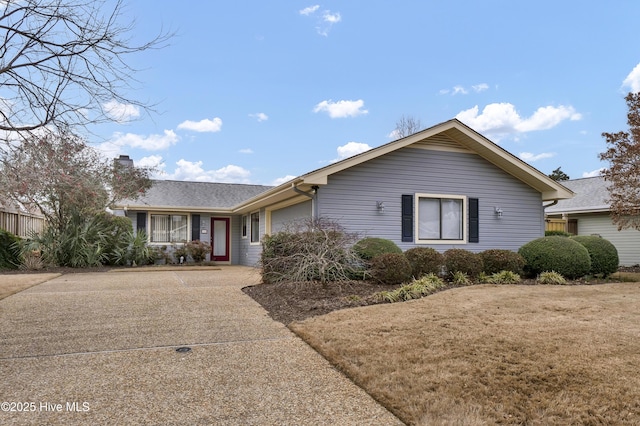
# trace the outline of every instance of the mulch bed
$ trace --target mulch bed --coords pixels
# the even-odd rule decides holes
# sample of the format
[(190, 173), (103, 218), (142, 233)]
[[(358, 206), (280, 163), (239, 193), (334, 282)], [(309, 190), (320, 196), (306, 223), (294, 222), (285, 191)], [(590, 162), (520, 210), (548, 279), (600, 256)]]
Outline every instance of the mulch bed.
[[(399, 287), (364, 281), (353, 281), (345, 283), (329, 283), (324, 285), (318, 282), (291, 282), (272, 284), (261, 284), (243, 288), (244, 292), (265, 308), (273, 319), (287, 325), (295, 321), (300, 321), (312, 317), (326, 314), (341, 309), (385, 303), (376, 298), (375, 294), (382, 291), (390, 291)], [(590, 285), (614, 282), (610, 280), (597, 279), (567, 281), (567, 285)], [(535, 279), (523, 279), (519, 285), (538, 285)], [(640, 268), (621, 268), (621, 272), (638, 272)], [(440, 290), (441, 292), (458, 286), (452, 285)]]
[(391, 290), (398, 287), (364, 281), (350, 281), (352, 282), (323, 284), (319, 282), (292, 282), (272, 284), (261, 284), (243, 288), (242, 290), (265, 308), (273, 319), (286, 324), (315, 316), (323, 315), (336, 310), (379, 303), (373, 295), (379, 292)]

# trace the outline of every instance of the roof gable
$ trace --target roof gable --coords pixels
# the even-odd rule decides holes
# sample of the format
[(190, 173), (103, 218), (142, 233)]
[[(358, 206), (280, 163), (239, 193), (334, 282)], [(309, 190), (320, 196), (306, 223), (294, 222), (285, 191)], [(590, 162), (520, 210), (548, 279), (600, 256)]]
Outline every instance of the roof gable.
[(322, 185), (326, 184), (330, 175), (402, 148), (414, 145), (419, 148), (428, 149), (451, 150), (475, 153), (540, 192), (544, 201), (571, 198), (574, 194), (565, 187), (497, 145), (462, 123), (458, 119), (453, 119), (398, 140), (386, 144), (333, 164), (308, 173), (293, 181), (295, 184)]

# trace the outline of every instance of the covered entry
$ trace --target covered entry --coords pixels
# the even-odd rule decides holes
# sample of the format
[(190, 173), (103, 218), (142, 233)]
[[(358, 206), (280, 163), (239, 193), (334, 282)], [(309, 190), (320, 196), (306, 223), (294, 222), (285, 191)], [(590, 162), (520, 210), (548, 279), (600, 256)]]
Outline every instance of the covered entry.
[(212, 248), (211, 259), (213, 261), (230, 261), (230, 218), (226, 217), (211, 217), (211, 244)]

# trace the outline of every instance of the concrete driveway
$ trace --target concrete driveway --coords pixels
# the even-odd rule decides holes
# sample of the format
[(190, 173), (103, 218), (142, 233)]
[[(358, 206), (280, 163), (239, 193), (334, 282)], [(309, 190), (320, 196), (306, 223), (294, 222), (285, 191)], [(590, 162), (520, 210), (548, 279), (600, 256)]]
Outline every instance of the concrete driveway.
[[(231, 266), (213, 270), (114, 271), (105, 273), (85, 273), (63, 275), (0, 301), (0, 404), (0, 424), (102, 424), (303, 425), (386, 425), (402, 423), (336, 370), (323, 358), (281, 324), (270, 319), (264, 309), (241, 291), (243, 286), (259, 283), (259, 276), (253, 268)], [(192, 348), (187, 352), (176, 352), (181, 347)]]

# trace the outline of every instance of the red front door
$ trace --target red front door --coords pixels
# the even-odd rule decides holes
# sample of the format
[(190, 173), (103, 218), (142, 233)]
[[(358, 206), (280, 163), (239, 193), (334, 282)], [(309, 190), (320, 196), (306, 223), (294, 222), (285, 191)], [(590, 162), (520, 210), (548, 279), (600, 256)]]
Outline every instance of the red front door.
[(229, 251), (230, 239), (230, 218), (226, 218), (212, 217), (211, 222), (211, 244), (212, 248), (211, 259), (214, 261), (229, 261), (230, 259)]

